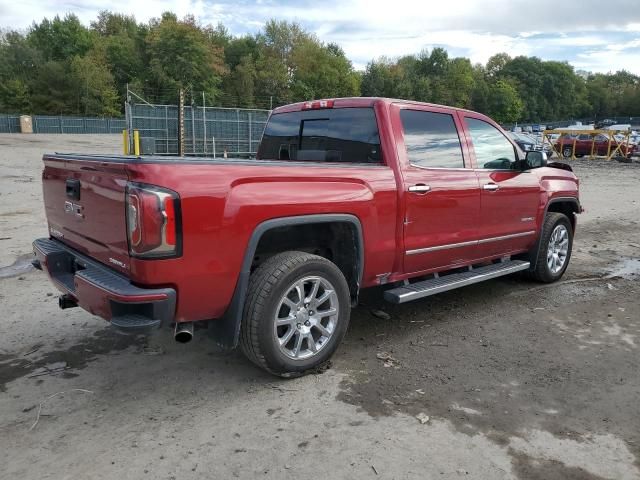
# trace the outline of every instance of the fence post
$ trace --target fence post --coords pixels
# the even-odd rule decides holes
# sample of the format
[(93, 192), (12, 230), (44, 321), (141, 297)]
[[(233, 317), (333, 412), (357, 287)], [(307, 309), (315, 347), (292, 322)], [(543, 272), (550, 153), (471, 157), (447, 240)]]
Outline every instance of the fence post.
[(206, 116), (205, 97), (205, 93), (203, 90), (202, 94), (203, 100), (203, 107), (202, 105), (203, 111), (203, 152), (206, 156), (207, 151), (206, 142)]
[(171, 153), (169, 151), (169, 141), (168, 116), (168, 106), (165, 105), (165, 109), (164, 107), (165, 113), (165, 138), (166, 148), (165, 153), (167, 154)]
[(240, 126), (239, 109), (236, 109), (237, 117), (237, 152), (240, 153)]
[(192, 152), (195, 156), (196, 152), (196, 143), (195, 122), (195, 111), (194, 113), (195, 106), (192, 98), (191, 111), (192, 133)]
[(178, 121), (178, 156), (184, 156), (184, 92), (182, 87), (179, 92), (179, 98)]
[(140, 145), (139, 132), (138, 130), (134, 130), (134, 152), (135, 156), (140, 156)]
[(62, 134), (64, 133), (63, 128), (63, 121), (62, 116), (59, 117), (59, 121), (60, 133)]
[(252, 117), (251, 112), (248, 112), (248, 125), (249, 145), (249, 154), (253, 153), (252, 152)]

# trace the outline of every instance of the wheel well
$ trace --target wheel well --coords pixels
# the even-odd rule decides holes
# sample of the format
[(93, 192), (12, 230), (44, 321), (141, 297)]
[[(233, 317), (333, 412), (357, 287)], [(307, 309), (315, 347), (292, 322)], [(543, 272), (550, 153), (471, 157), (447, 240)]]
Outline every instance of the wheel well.
[(573, 229), (575, 232), (576, 220), (575, 213), (579, 213), (579, 207), (575, 202), (571, 201), (557, 201), (559, 202), (554, 202), (549, 205), (547, 212), (554, 212), (561, 213), (568, 217), (571, 223)]
[(273, 255), (286, 251), (301, 251), (321, 256), (335, 263), (342, 272), (348, 283), (352, 297), (357, 295), (359, 287), (361, 245), (357, 230), (350, 222), (322, 222), (282, 226), (273, 228), (267, 231), (261, 236), (252, 260), (251, 271), (252, 271)]

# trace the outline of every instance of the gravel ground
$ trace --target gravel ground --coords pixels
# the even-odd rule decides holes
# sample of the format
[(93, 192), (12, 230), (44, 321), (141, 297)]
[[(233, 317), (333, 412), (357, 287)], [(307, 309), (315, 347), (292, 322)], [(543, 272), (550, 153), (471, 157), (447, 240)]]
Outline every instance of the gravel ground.
[(580, 218), (572, 262), (562, 283), (541, 286), (514, 275), (400, 306), (382, 303), (380, 290), (366, 291), (353, 315), (348, 335), (327, 372), (290, 381), (276, 379), (255, 368), (237, 352), (221, 352), (202, 334), (187, 345), (176, 344), (167, 330), (149, 338), (116, 335), (103, 321), (80, 310), (58, 310), (56, 292), (44, 275), (28, 267), (31, 240), (46, 233), (40, 186), (41, 156), (45, 151), (120, 152), (120, 136), (0, 135), (0, 350), (0, 478), (15, 479), (81, 478), (104, 479), (286, 478), (290, 477), (415, 479), (446, 478), (510, 479), (640, 479), (640, 188), (640, 165), (585, 160), (572, 162), (580, 179), (583, 203), (587, 211)]

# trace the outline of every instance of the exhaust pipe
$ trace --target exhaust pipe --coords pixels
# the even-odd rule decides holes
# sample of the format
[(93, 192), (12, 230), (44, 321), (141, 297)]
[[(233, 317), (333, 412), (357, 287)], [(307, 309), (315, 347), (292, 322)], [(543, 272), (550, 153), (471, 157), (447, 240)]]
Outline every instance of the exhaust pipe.
[(77, 302), (74, 297), (68, 294), (64, 294), (60, 296), (59, 297), (59, 307), (60, 309), (64, 309), (73, 308), (78, 306)]
[(194, 326), (193, 322), (176, 322), (175, 326), (174, 337), (175, 340), (180, 343), (189, 343), (192, 339), (194, 330)]

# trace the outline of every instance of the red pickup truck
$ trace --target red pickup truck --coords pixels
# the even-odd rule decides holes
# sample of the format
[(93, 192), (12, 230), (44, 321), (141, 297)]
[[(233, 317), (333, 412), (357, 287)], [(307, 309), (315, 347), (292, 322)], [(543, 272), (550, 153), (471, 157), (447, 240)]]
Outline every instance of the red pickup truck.
[(111, 322), (114, 327), (133, 332), (174, 324), (176, 340), (185, 342), (192, 338), (195, 323), (204, 327), (221, 346), (240, 346), (252, 362), (279, 376), (296, 376), (329, 360), (347, 331), (351, 311), (362, 288), (384, 285), (384, 299), (401, 303), (523, 270), (542, 282), (558, 281), (569, 264), (577, 213), (581, 212), (578, 194), (578, 180), (567, 165), (546, 162), (543, 152), (522, 152), (495, 122), (483, 115), (465, 110), (416, 102), (374, 98), (349, 98), (299, 103), (275, 109), (269, 118), (256, 159), (214, 159), (48, 154), (44, 155), (43, 192), (50, 236), (34, 241), (35, 267), (45, 270), (61, 292), (61, 308), (78, 306)]
[(628, 142), (623, 142), (603, 134), (595, 134), (561, 135), (555, 144), (555, 150), (561, 153), (564, 158), (570, 158), (574, 156), (579, 158), (585, 156), (607, 156), (613, 154), (618, 157), (630, 158), (637, 153), (635, 144)]

